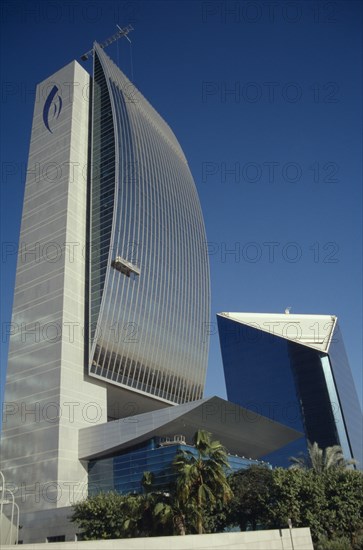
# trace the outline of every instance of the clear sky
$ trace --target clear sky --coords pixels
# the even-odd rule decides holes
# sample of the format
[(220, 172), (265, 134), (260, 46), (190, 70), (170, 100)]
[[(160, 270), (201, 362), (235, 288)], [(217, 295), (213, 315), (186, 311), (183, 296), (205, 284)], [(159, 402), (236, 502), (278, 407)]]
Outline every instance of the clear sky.
[[(59, 1), (43, 2), (6, 0), (1, 3), (2, 18), (2, 129), (1, 244), (18, 242), (26, 168), (36, 84), (91, 48), (94, 39), (101, 42), (116, 31), (116, 25), (133, 24), (132, 49), (124, 38), (106, 50), (173, 129), (184, 150), (197, 186), (206, 224), (212, 283), (211, 343), (206, 395), (226, 396), (215, 316), (220, 311), (281, 312), (290, 305), (293, 313), (333, 314), (338, 315), (359, 396), (362, 401), (362, 4), (358, 1), (166, 1)], [(16, 263), (16, 255), (3, 255), (1, 295), (2, 330), (10, 320)], [(2, 384), (6, 365), (7, 338), (2, 334)]]

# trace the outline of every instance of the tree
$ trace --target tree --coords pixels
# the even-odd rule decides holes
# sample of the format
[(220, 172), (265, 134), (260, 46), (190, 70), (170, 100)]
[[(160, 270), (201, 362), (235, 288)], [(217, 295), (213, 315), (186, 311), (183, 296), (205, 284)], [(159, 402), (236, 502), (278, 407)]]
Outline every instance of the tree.
[(248, 529), (255, 530), (260, 525), (264, 523), (264, 518), (266, 510), (266, 506), (269, 501), (272, 490), (273, 475), (271, 470), (264, 466), (256, 466), (254, 465), (230, 475), (228, 479), (233, 493), (233, 497), (227, 506), (226, 521), (226, 525), (238, 525), (242, 532)]
[(319, 473), (320, 473), (330, 468), (347, 468), (348, 466), (356, 464), (356, 460), (346, 460), (341, 447), (337, 445), (321, 449), (315, 441), (312, 445), (309, 441), (308, 444), (308, 453), (304, 455), (304, 453), (297, 457), (290, 457), (290, 462), (292, 462), (291, 469), (297, 468), (312, 469)]
[(142, 509), (143, 526), (148, 530), (150, 536), (174, 535), (175, 534), (185, 535), (185, 519), (184, 515), (180, 509), (173, 493), (159, 490), (154, 487), (155, 476), (151, 472), (145, 471), (141, 481), (144, 491), (144, 496), (141, 503)]
[(186, 523), (186, 510), (182, 508), (174, 493), (168, 493), (170, 494), (165, 494), (157, 499), (153, 512), (153, 517), (156, 524), (162, 525), (164, 534), (169, 534), (186, 535), (187, 526)]
[(294, 526), (299, 527), (308, 526), (311, 530), (313, 541), (317, 542), (325, 537), (331, 540), (348, 537), (352, 544), (358, 536), (363, 525), (363, 475), (360, 471), (332, 467), (319, 474), (313, 469), (308, 470), (300, 469), (286, 470), (278, 468), (273, 471), (273, 487), (272, 498), (268, 506), (268, 526), (278, 528), (286, 525), (286, 519), (290, 517)]
[(266, 528), (286, 528), (288, 523), (288, 518), (290, 518), (294, 527), (310, 527), (313, 536), (316, 539), (325, 533), (324, 527), (321, 522), (321, 511), (325, 506), (325, 496), (324, 485), (322, 476), (317, 475), (314, 470), (275, 468), (272, 473), (272, 483), (266, 504), (264, 519)]
[(232, 493), (226, 478), (226, 472), (229, 466), (225, 449), (218, 441), (212, 441), (210, 433), (199, 431), (193, 436), (197, 455), (189, 451), (183, 451), (176, 456), (173, 465), (177, 474), (176, 484), (166, 492), (154, 488), (154, 475), (145, 471), (142, 478), (143, 494), (137, 495), (121, 495), (117, 493), (99, 494), (75, 505), (72, 520), (78, 524), (86, 540), (174, 534), (184, 535), (188, 532), (197, 532), (201, 533), (207, 529), (212, 529), (211, 510), (221, 509), (231, 497)]
[(141, 481), (141, 484), (145, 493), (149, 494), (153, 487), (155, 477), (153, 473), (149, 471), (145, 471), (143, 474)]
[(294, 527), (310, 527), (313, 540), (319, 550), (330, 550), (347, 547), (351, 550), (363, 549), (363, 475), (360, 471), (335, 467), (328, 468), (321, 473), (317, 473), (314, 469), (305, 469), (301, 468), (289, 469), (277, 468), (272, 471), (261, 467), (250, 467), (249, 469), (235, 473), (229, 479), (234, 495), (227, 507), (227, 525), (239, 525), (241, 530), (259, 528), (271, 529), (286, 528), (289, 517)]
[(353, 547), (360, 542), (362, 543), (363, 527), (363, 473), (355, 470), (346, 470), (339, 468), (328, 470), (322, 474), (325, 496), (325, 506), (320, 512), (320, 522), (327, 536), (331, 539), (339, 537), (348, 537)]
[(137, 495), (122, 495), (116, 492), (111, 492), (107, 493), (100, 493), (94, 496), (89, 497), (73, 506), (73, 513), (71, 521), (76, 523), (82, 531), (83, 539), (88, 540), (134, 537), (143, 535), (142, 520), (141, 496)]
[(188, 518), (197, 533), (201, 534), (205, 531), (204, 518), (207, 506), (213, 506), (219, 501), (225, 504), (232, 498), (232, 492), (228, 482), (226, 473), (229, 468), (226, 450), (218, 441), (212, 441), (210, 433), (199, 429), (194, 436), (193, 441), (196, 451), (196, 455), (190, 451), (183, 451), (177, 455), (173, 463), (174, 468), (177, 473), (176, 492), (175, 496), (179, 507), (184, 513), (188, 524)]
[[(200, 450), (196, 456), (185, 453), (175, 460), (180, 473), (174, 491), (162, 492), (153, 489), (151, 474), (144, 472), (144, 486), (148, 490), (142, 495), (121, 495), (117, 493), (99, 494), (75, 505), (72, 520), (78, 524), (86, 540), (179, 534), (198, 532), (218, 532), (228, 525), (239, 525), (241, 529), (256, 528), (285, 528), (290, 517), (294, 527), (310, 527), (314, 543), (321, 550), (343, 549), (349, 543), (351, 550), (360, 550), (363, 546), (363, 475), (361, 471), (331, 467), (318, 474), (314, 469), (295, 468), (291, 469), (255, 467), (231, 475), (227, 480), (225, 476), (226, 461), (217, 441), (207, 445), (209, 436), (200, 435), (196, 434), (195, 439)], [(212, 460), (213, 448), (216, 452), (218, 468)]]

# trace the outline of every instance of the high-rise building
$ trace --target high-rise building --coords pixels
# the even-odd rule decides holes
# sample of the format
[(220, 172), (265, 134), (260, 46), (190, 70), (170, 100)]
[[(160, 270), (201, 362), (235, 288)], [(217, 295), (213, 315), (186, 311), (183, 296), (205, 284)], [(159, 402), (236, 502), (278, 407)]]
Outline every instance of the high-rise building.
[(288, 466), (290, 457), (307, 452), (307, 441), (318, 443), (321, 448), (340, 444), (347, 460), (355, 458), (358, 469), (363, 467), (362, 444), (363, 426), (361, 409), (336, 316), (319, 315), (242, 313), (220, 313), (217, 318), (228, 399), (233, 402), (304, 433), (303, 437), (264, 457), (274, 465)]
[[(197, 193), (185, 156), (171, 129), (98, 44), (93, 45), (94, 68), (92, 78), (75, 60), (37, 86), (22, 218), (10, 339), (1, 449), (1, 469), (20, 506), (23, 542), (73, 540), (77, 528), (68, 521), (71, 503), (87, 496), (89, 475), (94, 487), (95, 473), (100, 486), (126, 487), (118, 468), (142, 447), (145, 468), (154, 441), (189, 444), (197, 428), (208, 429), (232, 451), (255, 459), (300, 436), (293, 430), (217, 398), (203, 399), (208, 350), (207, 326), (209, 319), (209, 272), (204, 225)], [(122, 472), (138, 485), (142, 466)], [(152, 454), (164, 461), (165, 451)]]
[(209, 269), (206, 251), (204, 224), (196, 188), (183, 152), (171, 129), (135, 87), (107, 56), (101, 47), (95, 44), (93, 79), (75, 60), (37, 86), (23, 209), (10, 339), (1, 450), (2, 468), (8, 482), (27, 494), (21, 512), (69, 505), (68, 492), (60, 489), (62, 483), (74, 482), (76, 493), (87, 478), (87, 470), (78, 457), (78, 431), (80, 427), (171, 405), (199, 399), (203, 396), (209, 340), (202, 335), (209, 316)]

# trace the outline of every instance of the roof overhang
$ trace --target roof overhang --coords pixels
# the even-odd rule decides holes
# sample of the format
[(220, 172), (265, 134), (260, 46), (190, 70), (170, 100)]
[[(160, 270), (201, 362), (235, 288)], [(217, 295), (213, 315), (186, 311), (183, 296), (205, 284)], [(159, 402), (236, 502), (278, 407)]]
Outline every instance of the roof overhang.
[(185, 436), (188, 443), (192, 442), (193, 436), (198, 429), (202, 429), (212, 433), (214, 439), (219, 440), (226, 448), (229, 453), (256, 459), (274, 451), (303, 436), (303, 434), (277, 422), (271, 420), (254, 412), (215, 396), (189, 403), (170, 407), (85, 428), (79, 429), (79, 459), (86, 460), (114, 455), (130, 447), (141, 443), (155, 436), (168, 436), (176, 434), (181, 434)]

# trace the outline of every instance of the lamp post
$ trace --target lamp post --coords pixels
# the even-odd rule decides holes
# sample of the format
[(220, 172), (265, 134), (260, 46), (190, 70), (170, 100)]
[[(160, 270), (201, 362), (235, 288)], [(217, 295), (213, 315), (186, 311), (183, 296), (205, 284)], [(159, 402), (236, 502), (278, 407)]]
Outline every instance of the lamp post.
[(292, 522), (291, 518), (289, 518), (287, 519), (290, 535), (290, 537), (292, 550), (296, 550), (294, 548), (294, 544), (292, 534)]
[(19, 506), (15, 502), (14, 500), (14, 505), (16, 508), (17, 512), (17, 516), (16, 533), (16, 539), (15, 544), (18, 544), (19, 534), (19, 529), (20, 517), (20, 513)]

